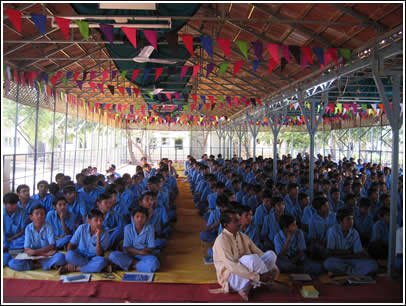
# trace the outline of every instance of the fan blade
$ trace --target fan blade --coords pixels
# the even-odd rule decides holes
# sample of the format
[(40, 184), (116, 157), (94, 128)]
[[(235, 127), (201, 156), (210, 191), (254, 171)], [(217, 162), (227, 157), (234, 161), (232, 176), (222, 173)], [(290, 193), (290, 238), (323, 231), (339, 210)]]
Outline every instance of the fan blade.
[(175, 61), (168, 60), (162, 59), (148, 59), (148, 62), (156, 63), (167, 64), (174, 64), (177, 62)]
[(154, 49), (154, 47), (152, 46), (147, 46), (143, 48), (140, 53), (137, 57), (142, 57), (149, 58), (149, 57), (152, 53)]

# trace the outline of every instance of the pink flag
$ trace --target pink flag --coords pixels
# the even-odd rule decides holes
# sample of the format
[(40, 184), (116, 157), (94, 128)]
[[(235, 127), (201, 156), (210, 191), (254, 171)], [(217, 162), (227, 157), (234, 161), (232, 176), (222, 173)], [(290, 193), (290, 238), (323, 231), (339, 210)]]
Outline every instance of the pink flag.
[(127, 37), (134, 47), (135, 48), (137, 48), (136, 34), (136, 30), (135, 28), (121, 27), (122, 31), (126, 34)]
[(137, 78), (140, 71), (140, 69), (134, 69), (132, 75), (132, 81)]
[(156, 71), (155, 82), (163, 72), (164, 68), (162, 67), (154, 69), (156, 70)]
[(218, 38), (216, 39), (220, 47), (223, 51), (229, 60), (230, 60), (230, 40), (228, 39), (224, 39)]
[(190, 66), (182, 66), (181, 69), (181, 77), (180, 75), (181, 79), (182, 80)]
[(98, 83), (97, 85), (100, 91), (104, 94), (104, 88), (102, 83)]
[(233, 72), (233, 76), (237, 75), (235, 74), (238, 73), (244, 63), (244, 61), (239, 61), (234, 63)]
[(174, 95), (178, 101), (179, 99), (180, 101), (180, 94), (177, 92), (175, 92)]
[(288, 63), (292, 63), (291, 62), (290, 56), (289, 49), (288, 45), (281, 45), (284, 58), (286, 59)]
[(93, 92), (95, 92), (95, 83), (91, 82), (88, 83), (91, 88), (92, 88)]
[(172, 98), (171, 93), (167, 92), (165, 93), (168, 99), (172, 102)]
[(157, 32), (152, 30), (143, 30), (143, 32), (145, 36), (149, 42), (154, 48), (156, 51), (157, 49)]
[(199, 71), (201, 66), (201, 65), (194, 65), (193, 68), (193, 74), (192, 76), (194, 80), (196, 75)]
[(272, 58), (276, 63), (280, 63), (279, 50), (279, 45), (277, 44), (267, 44), (267, 46), (269, 53)]
[(311, 47), (301, 47), (301, 50), (303, 55), (307, 60), (308, 63), (309, 61), (312, 65), (313, 63), (312, 55), (312, 51)]
[(53, 17), (55, 18), (55, 22), (57, 23), (63, 34), (64, 35), (66, 40), (69, 40), (69, 26), (71, 21), (72, 20), (63, 18), (57, 17)]
[(95, 71), (91, 71), (90, 74), (89, 80), (91, 81), (92, 80), (95, 78)]
[(234, 101), (237, 107), (238, 105), (239, 107), (239, 101), (238, 97), (234, 97)]
[(103, 75), (102, 82), (103, 82), (107, 79), (109, 75), (109, 71), (103, 71)]

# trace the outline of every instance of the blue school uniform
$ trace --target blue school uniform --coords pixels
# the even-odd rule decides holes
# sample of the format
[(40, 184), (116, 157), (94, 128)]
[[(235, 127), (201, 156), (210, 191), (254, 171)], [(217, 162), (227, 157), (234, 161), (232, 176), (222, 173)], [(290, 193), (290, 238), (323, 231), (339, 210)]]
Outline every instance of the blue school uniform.
[(336, 224), (337, 224), (336, 217), (335, 213), (330, 213), (324, 220), (318, 213), (314, 213), (316, 214), (313, 214), (309, 225), (309, 233), (308, 238), (311, 240), (318, 240), (322, 242), (323, 243), (327, 241), (327, 229)]
[(365, 216), (361, 216), (360, 211), (358, 206), (355, 211), (354, 218), (354, 226), (357, 231), (361, 234), (364, 234), (369, 235), (372, 233), (373, 225), (374, 225), (373, 218), (369, 213)]
[[(138, 260), (136, 267), (137, 272), (141, 272), (152, 273), (159, 269), (160, 264), (156, 256), (152, 255), (140, 255), (132, 256), (127, 253), (122, 252), (118, 251), (115, 251), (110, 254), (109, 259), (115, 264), (119, 266), (124, 270), (128, 271), (134, 259)], [(137, 233), (134, 221), (131, 218), (131, 224), (126, 225), (124, 229), (124, 239), (123, 248), (125, 249), (129, 247), (141, 250), (145, 248), (151, 248), (151, 249), (155, 247), (155, 234), (152, 225), (145, 224), (140, 233)]]
[[(344, 273), (350, 275), (354, 275), (361, 276), (376, 272), (378, 268), (377, 263), (371, 259), (345, 259), (334, 257), (328, 257), (323, 264), (327, 271), (335, 273)], [(359, 253), (363, 251), (358, 231), (352, 227), (345, 237), (340, 224), (336, 224), (328, 230), (328, 238), (327, 245), (328, 249), (345, 249), (350, 250), (354, 253)]]
[(211, 210), (216, 209), (217, 192), (216, 192), (209, 194), (207, 197), (208, 205), (208, 209)]
[(381, 241), (388, 242), (389, 236), (389, 227), (385, 222), (385, 221), (381, 219), (382, 220), (378, 220), (373, 226), (372, 234), (370, 242), (378, 241)]
[(311, 205), (309, 205), (304, 208), (302, 216), (301, 221), (302, 224), (306, 224), (309, 225), (311, 221), (312, 215), (317, 213), (316, 209)]
[(47, 193), (43, 199), (40, 198), (39, 194), (35, 194), (32, 198), (40, 202), (42, 206), (44, 206), (46, 210), (46, 212), (53, 210), (53, 202), (55, 198), (52, 194), (48, 193)]
[(32, 208), (33, 207), (39, 204), (41, 204), (41, 202), (31, 197), (28, 201), (28, 202), (24, 208), (19, 200), (17, 203), (18, 207), (19, 207), (25, 210), (27, 214), (28, 215), (29, 215)]
[(245, 205), (249, 207), (255, 212), (258, 205), (258, 203), (257, 196), (255, 195), (251, 197), (250, 197), (247, 201)]
[[(34, 223), (30, 223), (26, 228), (25, 231), (24, 248), (39, 249), (44, 248), (50, 245), (55, 245), (55, 235), (52, 227), (48, 222), (44, 222), (39, 232), (34, 228)], [(54, 265), (58, 266), (62, 266), (66, 263), (65, 261), (65, 257), (63, 253), (55, 253), (52, 257), (41, 260), (43, 270), (49, 270)], [(23, 271), (32, 270), (32, 260), (21, 260), (11, 259), (8, 264), (11, 269), (18, 271)]]
[(303, 231), (298, 228), (293, 235), (291, 240), (287, 251), (283, 257), (279, 256), (280, 253), (287, 239), (282, 229), (276, 234), (273, 241), (275, 248), (275, 253), (278, 255), (276, 264), (281, 272), (301, 272), (305, 273), (319, 275), (322, 271), (322, 265), (309, 259), (305, 254), (294, 264), (290, 259), (296, 256), (298, 252), (306, 250), (306, 245)]
[(236, 201), (242, 204), (243, 202), (243, 198), (245, 195), (240, 188), (240, 192), (239, 190), (236, 194)]
[[(66, 257), (66, 261), (76, 266), (81, 266), (81, 272), (88, 273), (100, 272), (106, 267), (108, 263), (104, 256), (96, 256), (96, 249), (97, 237), (95, 233), (92, 237), (90, 230), (90, 224), (81, 224), (77, 229), (73, 235), (70, 243), (77, 246), (76, 250), (71, 250), (67, 252)], [(101, 246), (104, 251), (107, 251), (109, 244), (109, 233), (105, 231), (101, 232), (100, 242)]]
[(272, 208), (269, 209), (269, 211), (263, 203), (259, 206), (258, 206), (256, 210), (253, 218), (254, 224), (261, 228), (263, 228), (262, 227), (264, 223), (264, 219), (272, 210)]
[(124, 225), (122, 217), (115, 211), (111, 210), (106, 213), (106, 214), (103, 221), (103, 227), (105, 232), (106, 230), (109, 234), (109, 244), (108, 249), (112, 248), (117, 245), (119, 241), (123, 239), (123, 235)]
[[(297, 213), (296, 212), (297, 207), (300, 207), (300, 205), (298, 202), (297, 196), (294, 204), (291, 198), (290, 197), (288, 193), (284, 198), (285, 205), (285, 209), (286, 213), (293, 215), (291, 216), (296, 216)], [(301, 211), (301, 208), (300, 209)]]
[(86, 205), (78, 196), (71, 205), (68, 203), (66, 203), (66, 208), (68, 212), (75, 216), (75, 225), (76, 227), (83, 223), (83, 216), (87, 217), (87, 209)]
[(255, 244), (258, 248), (262, 249), (262, 244), (260, 240), (260, 233), (258, 228), (255, 224), (251, 223), (251, 225), (250, 223), (245, 231), (244, 232), (241, 228), (240, 231), (241, 232), (247, 235)]
[(329, 199), (329, 204), (331, 213), (332, 212), (337, 213), (338, 210), (345, 207), (345, 206), (344, 202), (340, 200), (337, 202), (335, 202), (331, 199)]
[[(214, 242), (217, 236), (218, 232), (218, 227), (216, 227), (209, 230), (205, 230), (201, 232), (200, 233), (200, 239), (203, 241), (210, 242)], [(220, 210), (217, 206), (216, 209), (211, 211), (206, 226), (208, 227), (216, 223), (220, 220), (220, 214), (221, 214)]]
[[(65, 235), (63, 230), (62, 223), (58, 215), (56, 210), (53, 210), (48, 212), (46, 218), (46, 222), (50, 224), (52, 227), (56, 238), (57, 237), (65, 236), (56, 240), (56, 248), (58, 249), (62, 248), (66, 245), (67, 245), (71, 238), (72, 238), (72, 234)], [(67, 212), (64, 219), (65, 225), (70, 232), (73, 233), (75, 226), (75, 222), (76, 216), (70, 212), (68, 210)]]
[[(265, 236), (266, 237), (272, 242), (274, 241), (275, 236), (281, 229), (278, 221), (276, 218), (274, 209), (272, 209), (270, 213), (264, 217), (264, 222), (262, 227), (261, 234), (263, 240)], [(264, 249), (268, 249), (272, 247), (273, 246), (266, 241), (264, 241)]]
[(103, 193), (104, 192), (104, 188), (103, 188), (99, 186), (96, 187), (88, 192), (88, 194), (85, 190), (84, 187), (80, 188), (78, 194), (78, 198), (83, 201), (86, 206), (86, 210), (88, 211), (94, 208), (95, 206), (96, 200), (99, 194)]
[[(162, 234), (163, 234), (162, 223), (161, 210), (159, 210), (155, 209), (153, 214), (148, 216), (147, 224), (153, 225), (152, 226), (156, 235), (158, 236)], [(168, 243), (168, 240), (164, 238), (156, 238), (155, 236), (155, 247), (160, 249), (166, 247)]]

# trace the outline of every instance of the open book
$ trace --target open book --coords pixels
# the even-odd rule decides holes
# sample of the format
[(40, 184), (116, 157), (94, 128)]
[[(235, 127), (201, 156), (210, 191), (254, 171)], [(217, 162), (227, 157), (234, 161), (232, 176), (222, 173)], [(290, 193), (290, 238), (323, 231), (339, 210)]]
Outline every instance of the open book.
[(19, 253), (15, 258), (15, 259), (20, 260), (34, 260), (43, 259), (51, 257), (52, 256), (30, 256), (25, 253)]

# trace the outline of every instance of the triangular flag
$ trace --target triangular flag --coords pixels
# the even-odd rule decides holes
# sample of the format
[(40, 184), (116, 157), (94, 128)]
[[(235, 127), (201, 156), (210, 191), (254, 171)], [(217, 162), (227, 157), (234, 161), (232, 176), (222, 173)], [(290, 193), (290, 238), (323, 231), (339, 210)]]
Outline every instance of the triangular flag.
[(210, 108), (210, 104), (208, 103), (204, 105), (206, 105), (206, 109), (208, 112)]
[(317, 47), (313, 47), (313, 50), (316, 56), (322, 65), (324, 66), (326, 65), (324, 59), (324, 52), (323, 48)]
[(239, 48), (241, 52), (248, 61), (248, 42), (244, 41), (237, 41), (235, 42)]
[(263, 60), (262, 55), (263, 50), (263, 46), (262, 42), (258, 41), (251, 43), (254, 49), (254, 52), (259, 61), (261, 61)]
[(31, 14), (31, 18), (39, 31), (40, 32), (44, 35), (46, 34), (46, 16), (44, 15), (35, 14)]
[(203, 47), (209, 55), (212, 59), (213, 57), (213, 50), (212, 39), (213, 38), (209, 37), (200, 36), (200, 39)]
[(204, 95), (200, 95), (201, 99), (202, 99), (203, 103), (206, 103), (206, 97)]
[(149, 42), (154, 48), (156, 51), (157, 49), (157, 32), (153, 30), (143, 30), (143, 32), (145, 36)]
[(104, 94), (104, 88), (102, 83), (98, 83), (97, 85), (100, 91)]
[(129, 96), (131, 96), (131, 88), (130, 87), (126, 87), (126, 90)]
[(381, 110), (383, 114), (384, 111), (384, 104), (378, 104), (378, 105)]
[(311, 47), (301, 47), (301, 50), (303, 55), (307, 60), (309, 62), (312, 64), (313, 64), (312, 53)]
[(244, 63), (244, 61), (239, 61), (234, 63), (233, 72), (233, 76), (237, 75), (235, 74), (238, 73)]
[(193, 37), (192, 35), (180, 34), (180, 35), (183, 40), (185, 46), (191, 55), (193, 57), (194, 57), (193, 46)]
[(78, 81), (76, 81), (78, 86), (82, 91), (83, 81), (76, 80)]
[(193, 111), (196, 106), (196, 104), (192, 104), (191, 107), (191, 112), (193, 112)]
[(230, 40), (228, 39), (224, 39), (218, 38), (216, 39), (220, 47), (223, 51), (229, 60), (230, 60)]
[(111, 80), (115, 80), (114, 79), (118, 72), (117, 70), (113, 70), (115, 71), (111, 71), (112, 76), (111, 74)]
[(109, 72), (110, 71), (103, 71), (103, 73), (102, 82), (103, 82), (108, 78)]
[(193, 71), (192, 78), (195, 79), (196, 74), (199, 72), (201, 65), (194, 65), (193, 67)]
[(132, 75), (132, 79), (131, 80), (133, 81), (137, 78), (140, 71), (140, 69), (134, 69)]
[(113, 36), (114, 38), (113, 31), (114, 27), (113, 26), (108, 24), (104, 24), (100, 23), (99, 25), (100, 29), (103, 33), (106, 38), (111, 42), (109, 43), (113, 43)]
[(211, 63), (207, 65), (206, 68), (206, 79), (210, 73), (211, 73), (215, 66), (215, 64)]
[(117, 86), (118, 89), (122, 95), (123, 97), (124, 95), (124, 88), (120, 86)]
[(213, 103), (214, 105), (214, 97), (210, 95), (208, 97), (212, 105)]
[(283, 57), (285, 58), (288, 63), (291, 63), (290, 55), (289, 50), (289, 46), (285, 45), (281, 45)]
[(190, 66), (182, 66), (181, 69), (181, 74), (180, 76), (181, 80), (182, 80)]
[(275, 60), (272, 58), (270, 58), (269, 61), (269, 65), (268, 74), (272, 74), (271, 73), (277, 64)]
[(267, 46), (270, 56), (277, 62), (275, 63), (280, 63), (279, 50), (279, 45), (277, 44), (267, 44)]
[(81, 20), (74, 20), (74, 21), (79, 27), (80, 32), (83, 37), (87, 40), (89, 39), (89, 23), (85, 21)]
[(236, 106), (239, 106), (239, 101), (238, 97), (234, 97), (234, 102)]
[(262, 105), (262, 100), (261, 102), (260, 98), (256, 98), (257, 103), (260, 105)]
[(114, 94), (114, 89), (115, 89), (113, 85), (107, 85), (107, 86), (110, 91), (113, 96)]
[(90, 74), (89, 81), (93, 80), (95, 77), (95, 71), (91, 71)]
[(125, 79), (125, 77), (128, 72), (128, 70), (123, 70), (121, 74), (121, 81), (124, 81)]
[(213, 103), (211, 106), (211, 110), (213, 110), (216, 105), (216, 103)]
[(158, 68), (155, 68), (156, 75), (155, 76), (155, 82), (163, 72), (164, 68), (162, 67)]
[(177, 100), (180, 100), (180, 94), (177, 92), (175, 92), (174, 95)]
[(338, 64), (337, 57), (337, 48), (327, 48), (327, 54), (329, 54), (334, 61), (337, 67)]
[(196, 94), (192, 94), (193, 101), (196, 103), (197, 103), (197, 95)]
[(203, 105), (204, 104), (199, 104), (198, 110), (200, 111)]
[(92, 82), (90, 82), (88, 83), (91, 88), (92, 88), (93, 92), (95, 92), (95, 86), (96, 84)]
[(169, 101), (172, 101), (172, 97), (170, 92), (167, 92), (165, 93), (167, 98), (168, 98)]
[(58, 25), (60, 29), (65, 37), (66, 40), (69, 40), (69, 28), (71, 21), (72, 20), (58, 17), (54, 17), (55, 21)]
[(122, 31), (124, 32), (128, 39), (137, 50), (136, 28), (121, 27)]
[(18, 31), (20, 34), (22, 29), (21, 22), (21, 12), (16, 10), (8, 9), (6, 8), (5, 10), (10, 20), (14, 26)]
[(144, 80), (143, 78), (144, 82), (145, 83), (148, 77), (148, 75), (152, 68), (148, 68), (150, 67), (144, 69)]
[(347, 62), (348, 62), (349, 66), (352, 66), (352, 63), (351, 50), (342, 48), (339, 49), (341, 55), (342, 55)]
[(138, 88), (133, 88), (133, 91), (136, 95), (137, 98), (140, 91), (140, 89)]
[(253, 60), (253, 70), (255, 73), (259, 64), (259, 60)]
[(219, 72), (218, 76), (221, 77), (224, 72), (226, 71), (229, 64), (228, 62), (224, 62), (226, 63), (221, 63), (220, 65)]

